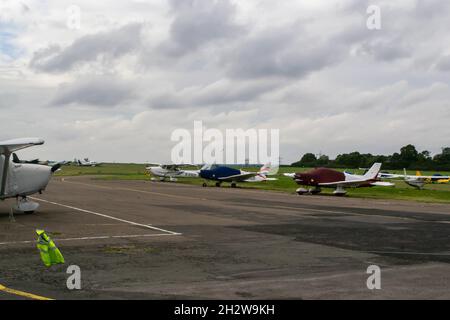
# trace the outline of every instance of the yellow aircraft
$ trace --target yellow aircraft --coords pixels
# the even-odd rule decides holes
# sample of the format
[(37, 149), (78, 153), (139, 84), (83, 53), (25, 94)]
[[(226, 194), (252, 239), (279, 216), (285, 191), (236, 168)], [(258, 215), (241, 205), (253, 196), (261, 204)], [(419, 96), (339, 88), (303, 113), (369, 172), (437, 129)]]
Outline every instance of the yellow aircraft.
[[(427, 177), (426, 182), (428, 183), (432, 183), (445, 184), (450, 182), (450, 177), (437, 175), (435, 175)], [(416, 171), (416, 176), (422, 176), (421, 172), (420, 171)]]

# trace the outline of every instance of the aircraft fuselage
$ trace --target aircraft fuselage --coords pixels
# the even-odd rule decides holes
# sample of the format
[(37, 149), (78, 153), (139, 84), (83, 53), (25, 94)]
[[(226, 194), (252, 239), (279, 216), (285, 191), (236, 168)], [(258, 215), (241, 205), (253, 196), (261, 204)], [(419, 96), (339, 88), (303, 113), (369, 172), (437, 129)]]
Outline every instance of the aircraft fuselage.
[(346, 178), (344, 173), (334, 170), (326, 168), (319, 168), (303, 173), (295, 173), (294, 179), (297, 183), (297, 184), (309, 186), (317, 186), (322, 183), (330, 183), (338, 181), (344, 181)]
[(241, 174), (241, 170), (223, 166), (219, 166), (215, 168), (210, 170), (200, 170), (200, 177), (207, 180), (213, 180), (218, 181), (222, 180), (220, 178), (230, 177), (231, 176), (239, 175)]
[(4, 186), (4, 190), (0, 190), (0, 199), (13, 198), (18, 196), (22, 196), (24, 197), (44, 190), (49, 182), (52, 174), (52, 168), (48, 166), (35, 164), (30, 164), (14, 163), (11, 159), (5, 169), (5, 155), (0, 155), (0, 181), (1, 183), (5, 182)]
[[(331, 186), (322, 185), (324, 184), (345, 181), (352, 181), (361, 180), (365, 177), (345, 173), (331, 169), (325, 168), (319, 168), (303, 173), (296, 173), (294, 176), (294, 180), (300, 185), (316, 187), (320, 186), (323, 187), (335, 188), (335, 186), (329, 185)], [(377, 181), (374, 179), (368, 179), (368, 180), (357, 183), (357, 187), (370, 187), (373, 185), (371, 183)]]

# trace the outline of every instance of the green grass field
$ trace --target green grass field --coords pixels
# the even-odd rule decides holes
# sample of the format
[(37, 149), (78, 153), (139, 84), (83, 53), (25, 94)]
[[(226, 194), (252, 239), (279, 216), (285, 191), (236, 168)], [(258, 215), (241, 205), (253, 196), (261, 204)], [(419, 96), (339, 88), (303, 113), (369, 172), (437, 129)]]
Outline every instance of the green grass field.
[[(347, 196), (351, 197), (366, 198), (389, 199), (410, 200), (425, 202), (433, 202), (450, 203), (450, 184), (427, 184), (424, 190), (417, 190), (407, 185), (402, 180), (391, 180), (397, 184), (393, 187), (349, 188)], [(146, 173), (145, 164), (104, 164), (98, 167), (63, 166), (62, 170), (57, 172), (56, 176), (74, 176), (87, 175), (96, 176), (95, 179), (110, 180), (149, 180), (150, 178)], [(309, 168), (285, 167), (281, 167), (278, 174), (275, 177), (279, 180), (256, 183), (240, 183), (238, 187), (294, 193), (298, 186), (291, 178), (283, 176), (283, 173), (290, 172), (300, 172), (309, 170)], [(179, 178), (178, 183), (201, 185), (204, 183), (203, 179), (187, 178)], [(323, 189), (322, 194), (328, 195), (332, 195), (333, 189)], [(433, 175), (435, 172), (422, 171), (422, 175)], [(259, 168), (245, 168), (246, 171), (257, 171)], [(363, 172), (356, 170), (348, 170), (354, 173), (360, 174)], [(416, 171), (408, 171), (408, 174), (414, 175)], [(400, 171), (388, 171), (391, 173), (403, 173)], [(229, 184), (224, 183), (222, 187), (228, 187)], [(444, 175), (450, 174), (447, 172), (439, 172)], [(214, 186), (214, 182), (210, 181), (209, 185)]]

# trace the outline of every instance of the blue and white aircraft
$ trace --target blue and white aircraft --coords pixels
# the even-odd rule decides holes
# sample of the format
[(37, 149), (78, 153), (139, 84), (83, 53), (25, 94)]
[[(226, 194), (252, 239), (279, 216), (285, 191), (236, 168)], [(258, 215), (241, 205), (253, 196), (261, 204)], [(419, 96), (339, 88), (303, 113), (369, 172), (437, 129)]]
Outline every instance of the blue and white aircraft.
[[(210, 180), (216, 181), (216, 186), (220, 187), (222, 182), (227, 182), (231, 183), (231, 187), (235, 188), (237, 186), (237, 182), (258, 182), (278, 180), (275, 178), (269, 178), (266, 176), (270, 173), (271, 169), (270, 163), (265, 165), (257, 172), (248, 172), (241, 170), (232, 168), (225, 166), (221, 166), (214, 164), (208, 164), (202, 167), (199, 173), (200, 177), (206, 180)], [(206, 181), (203, 183), (203, 187), (207, 187)]]

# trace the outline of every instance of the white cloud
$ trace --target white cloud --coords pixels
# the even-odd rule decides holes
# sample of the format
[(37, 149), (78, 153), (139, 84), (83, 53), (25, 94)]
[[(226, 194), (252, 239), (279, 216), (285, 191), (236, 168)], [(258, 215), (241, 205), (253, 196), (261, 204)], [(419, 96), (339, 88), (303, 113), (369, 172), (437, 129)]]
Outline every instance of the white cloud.
[(142, 1), (135, 0), (110, 2), (80, 0), (77, 4), (81, 10), (81, 27), (78, 31), (67, 28), (67, 8), (73, 2), (56, 0), (45, 1), (29, 0), (20, 2), (3, 0), (0, 18), (0, 106), (4, 138), (20, 136), (42, 136), (48, 141), (44, 148), (26, 151), (25, 155), (56, 159), (69, 159), (86, 156), (99, 161), (168, 161), (170, 156), (170, 133), (175, 128), (192, 128), (194, 120), (202, 120), (206, 126), (222, 128), (280, 128), (282, 161), (292, 162), (305, 152), (320, 152), (331, 155), (357, 150), (375, 153), (391, 153), (410, 142), (435, 153), (448, 144), (450, 110), (449, 64), (450, 44), (447, 23), (450, 17), (450, 4), (436, 0), (425, 3), (416, 0), (380, 1), (382, 30), (372, 31), (366, 29), (366, 8), (372, 1), (353, 0), (276, 2), (267, 0), (241, 1), (224, 0)]

